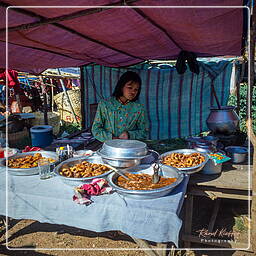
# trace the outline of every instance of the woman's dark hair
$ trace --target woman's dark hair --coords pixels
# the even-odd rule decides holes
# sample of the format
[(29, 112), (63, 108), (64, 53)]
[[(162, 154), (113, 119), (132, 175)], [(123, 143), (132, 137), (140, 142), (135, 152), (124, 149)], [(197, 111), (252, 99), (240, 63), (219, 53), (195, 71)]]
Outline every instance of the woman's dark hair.
[(139, 84), (138, 92), (136, 96), (132, 101), (136, 101), (139, 97), (141, 90), (141, 80), (140, 76), (136, 73), (131, 71), (128, 71), (124, 73), (119, 79), (112, 95), (118, 98), (122, 96), (123, 96), (123, 88), (126, 83), (131, 81)]

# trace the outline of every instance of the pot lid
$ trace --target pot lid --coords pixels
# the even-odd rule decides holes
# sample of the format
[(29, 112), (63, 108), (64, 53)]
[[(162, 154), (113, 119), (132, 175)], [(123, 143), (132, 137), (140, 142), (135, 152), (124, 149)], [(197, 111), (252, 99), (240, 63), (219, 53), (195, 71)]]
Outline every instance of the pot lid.
[(109, 140), (105, 142), (104, 143), (100, 151), (101, 154), (107, 156), (114, 158), (133, 158), (146, 156), (148, 151), (146, 143), (136, 140), (125, 140), (118, 139), (114, 140)]

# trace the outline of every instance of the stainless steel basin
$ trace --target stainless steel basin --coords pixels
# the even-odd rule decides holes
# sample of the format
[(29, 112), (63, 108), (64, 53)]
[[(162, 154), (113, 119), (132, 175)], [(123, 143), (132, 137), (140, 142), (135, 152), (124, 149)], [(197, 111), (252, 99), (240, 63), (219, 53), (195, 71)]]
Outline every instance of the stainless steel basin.
[[(160, 175), (164, 177), (174, 178), (178, 179), (175, 182), (170, 185), (158, 189), (148, 190), (131, 190), (123, 188), (117, 185), (117, 179), (120, 175), (116, 173), (112, 173), (108, 176), (109, 184), (118, 193), (124, 195), (122, 196), (130, 197), (136, 199), (149, 199), (158, 198), (169, 194), (176, 187), (181, 183), (184, 178), (184, 175), (177, 170), (176, 168), (168, 166), (160, 165)], [(152, 165), (140, 165), (135, 167), (134, 167), (129, 170), (125, 170), (128, 172), (133, 173), (143, 173), (152, 175), (153, 173), (153, 169)]]

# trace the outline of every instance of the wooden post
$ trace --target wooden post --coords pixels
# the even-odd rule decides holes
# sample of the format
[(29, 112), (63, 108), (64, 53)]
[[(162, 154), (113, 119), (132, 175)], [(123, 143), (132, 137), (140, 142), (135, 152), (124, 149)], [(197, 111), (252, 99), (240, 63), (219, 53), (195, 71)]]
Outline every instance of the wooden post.
[[(88, 128), (86, 127), (86, 119), (85, 115), (87, 114), (88, 116), (88, 113), (85, 113), (85, 90), (87, 90), (87, 88), (85, 88), (85, 81), (84, 83), (85, 76), (84, 69), (81, 65), (80, 68), (80, 83), (81, 99), (81, 121), (82, 129)], [(89, 122), (87, 125), (88, 126), (89, 126)]]
[(15, 94), (15, 97), (17, 102), (18, 108), (20, 110), (18, 110), (21, 114), (22, 112), (22, 108), (23, 110), (22, 105), (20, 99), (20, 95), (19, 94)]
[[(252, 191), (254, 191), (252, 196), (251, 217), (250, 227), (251, 227), (250, 231), (251, 237), (251, 242), (254, 241), (254, 242), (251, 249), (255, 252), (256, 252), (256, 242), (255, 244), (256, 236), (256, 221), (255, 223), (256, 215), (256, 197), (255, 193), (256, 189), (256, 137), (253, 131), (252, 121), (251, 114), (249, 111), (249, 104), (247, 104), (247, 124), (248, 134), (250, 134), (250, 140), (253, 145), (254, 149), (253, 160), (252, 177), (251, 175), (252, 181)], [(250, 39), (250, 46), (249, 53), (250, 51), (249, 66), (249, 74), (248, 78), (250, 86), (250, 89), (247, 94), (248, 95), (247, 99), (247, 103), (250, 103), (250, 107), (251, 107), (252, 101), (253, 90), (255, 82), (254, 59), (255, 61), (255, 48), (256, 24), (255, 1), (254, 3), (253, 10), (251, 18)]]

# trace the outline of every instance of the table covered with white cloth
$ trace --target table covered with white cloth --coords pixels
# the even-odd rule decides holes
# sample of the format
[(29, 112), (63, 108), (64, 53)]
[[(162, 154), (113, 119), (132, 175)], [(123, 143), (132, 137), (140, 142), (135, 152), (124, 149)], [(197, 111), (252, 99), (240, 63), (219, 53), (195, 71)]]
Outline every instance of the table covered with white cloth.
[(61, 224), (97, 232), (101, 232), (115, 230), (119, 230), (132, 237), (143, 239), (156, 242), (172, 242), (178, 247), (179, 234), (182, 224), (179, 214), (182, 206), (189, 177), (185, 177), (182, 183), (177, 186), (169, 195), (159, 198), (153, 199), (141, 200), (125, 197), (116, 192), (92, 197), (93, 202), (89, 206), (77, 204), (72, 200), (74, 194), (73, 188), (62, 183), (58, 177), (54, 177), (46, 180), (40, 180), (39, 175), (25, 176), (11, 176), (5, 168), (1, 168), (0, 173), (0, 215), (4, 215), (16, 219), (29, 219), (36, 220), (42, 223)]

